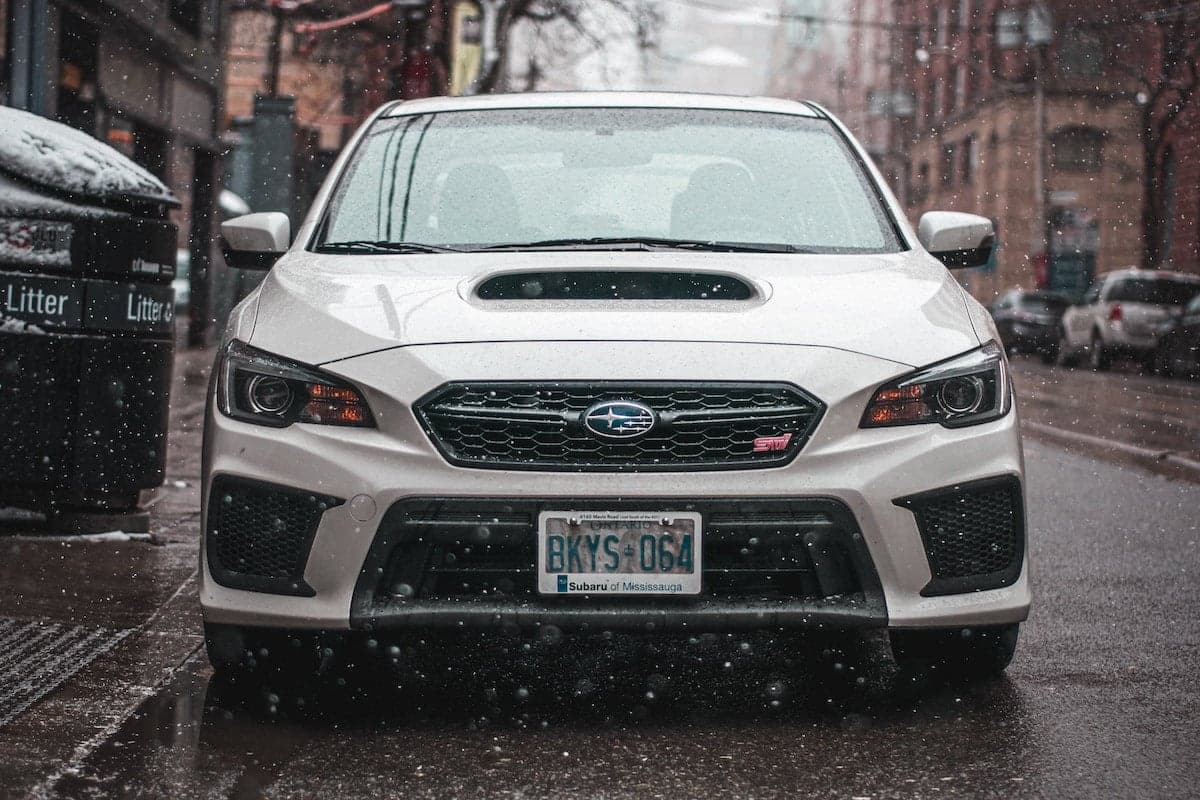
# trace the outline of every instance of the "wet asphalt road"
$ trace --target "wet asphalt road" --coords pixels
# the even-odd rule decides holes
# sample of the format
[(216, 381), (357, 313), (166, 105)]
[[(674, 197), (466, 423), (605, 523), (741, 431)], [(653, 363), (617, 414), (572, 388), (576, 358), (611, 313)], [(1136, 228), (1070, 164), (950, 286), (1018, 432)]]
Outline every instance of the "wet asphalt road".
[[(780, 797), (1192, 797), (1200, 783), (1200, 680), (1195, 673), (1200, 660), (1200, 486), (1043, 444), (1029, 443), (1027, 453), (1035, 608), (1007, 677), (997, 683), (919, 688), (898, 680), (878, 639), (798, 659), (798, 642), (749, 637), (694, 643), (536, 641), (505, 656), (473, 648), (445, 670), (443, 645), (420, 647), (419, 675), (349, 674), (351, 685), (318, 695), (238, 698), (213, 682), (194, 632), (194, 520), (185, 513), (190, 489), (164, 501), (178, 512), (161, 548), (122, 544), (124, 558), (143, 558), (154, 587), (125, 602), (133, 590), (113, 582), (73, 591), (74, 613), (108, 619), (124, 610), (158, 608), (110, 653), (0, 732), (0, 781), (14, 796), (73, 797)], [(56, 613), (53, 597), (5, 613), (27, 616)], [(43, 570), (28, 581), (52, 581), (54, 558), (41, 554)], [(352, 689), (356, 677), (369, 685), (365, 692)]]

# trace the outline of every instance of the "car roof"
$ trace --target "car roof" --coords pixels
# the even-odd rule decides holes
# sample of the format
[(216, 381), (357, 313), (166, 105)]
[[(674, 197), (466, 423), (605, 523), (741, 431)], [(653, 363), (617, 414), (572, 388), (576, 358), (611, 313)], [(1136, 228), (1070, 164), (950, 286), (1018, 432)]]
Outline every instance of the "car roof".
[(449, 111), (504, 109), (550, 108), (687, 108), (788, 114), (813, 118), (827, 118), (823, 110), (811, 103), (767, 97), (750, 97), (714, 94), (675, 92), (531, 92), (525, 93), (479, 95), (464, 97), (435, 97), (393, 102), (381, 110), (380, 117)]
[(1131, 278), (1177, 280), (1185, 282), (1195, 282), (1200, 283), (1200, 275), (1168, 270), (1145, 270), (1133, 267), (1103, 273), (1098, 277), (1103, 279), (1118, 278)]

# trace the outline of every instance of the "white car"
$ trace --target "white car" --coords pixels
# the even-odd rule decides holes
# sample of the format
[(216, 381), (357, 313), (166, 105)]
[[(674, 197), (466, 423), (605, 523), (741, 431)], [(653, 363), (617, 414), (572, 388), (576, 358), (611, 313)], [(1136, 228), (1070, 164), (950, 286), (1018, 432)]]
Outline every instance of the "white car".
[(1029, 605), (1021, 444), (1005, 358), (990, 317), (945, 267), (983, 264), (993, 242), (990, 222), (968, 214), (930, 212), (913, 231), (865, 152), (827, 111), (808, 103), (698, 95), (597, 93), (440, 98), (388, 104), (377, 111), (349, 143), (294, 238), (283, 214), (253, 214), (222, 225), (229, 264), (270, 270), (260, 287), (238, 307), (224, 337), (205, 428), (202, 601), (210, 659), (219, 673), (316, 668), (329, 642), (453, 631), (653, 631), (657, 635), (755, 629), (888, 629), (897, 660), (973, 675), (997, 674), (1008, 664)]
[(1058, 352), (1059, 363), (1070, 365), (1083, 357), (1094, 371), (1107, 370), (1115, 356), (1133, 358), (1152, 366), (1160, 327), (1200, 292), (1200, 276), (1168, 271), (1130, 268), (1100, 274), (1093, 282), (1079, 303), (1067, 309), (1062, 318)]

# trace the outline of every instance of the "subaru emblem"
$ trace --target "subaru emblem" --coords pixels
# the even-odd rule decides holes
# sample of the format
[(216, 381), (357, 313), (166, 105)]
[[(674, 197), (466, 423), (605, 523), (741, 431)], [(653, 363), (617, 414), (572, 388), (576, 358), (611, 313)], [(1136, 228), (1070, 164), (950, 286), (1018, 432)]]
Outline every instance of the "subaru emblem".
[(602, 401), (593, 405), (584, 412), (583, 424), (592, 434), (603, 439), (622, 440), (637, 438), (649, 432), (655, 424), (656, 419), (653, 410), (642, 403), (631, 401)]

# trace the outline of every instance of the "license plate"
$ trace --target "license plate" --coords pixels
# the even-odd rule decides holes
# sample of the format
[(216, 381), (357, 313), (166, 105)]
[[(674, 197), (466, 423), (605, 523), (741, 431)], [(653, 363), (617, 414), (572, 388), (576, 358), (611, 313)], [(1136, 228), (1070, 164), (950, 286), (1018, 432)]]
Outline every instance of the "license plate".
[(538, 589), (541, 594), (630, 595), (696, 595), (701, 590), (701, 517), (697, 512), (598, 512), (544, 511), (538, 517)]

